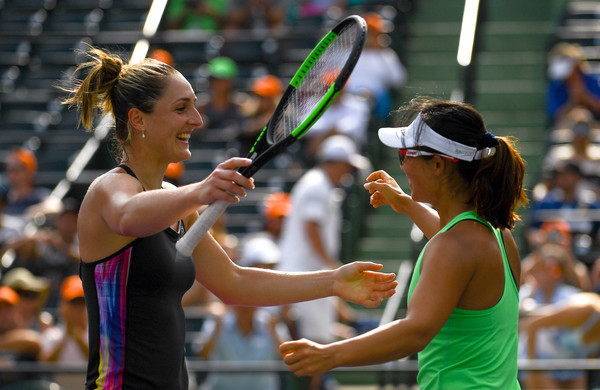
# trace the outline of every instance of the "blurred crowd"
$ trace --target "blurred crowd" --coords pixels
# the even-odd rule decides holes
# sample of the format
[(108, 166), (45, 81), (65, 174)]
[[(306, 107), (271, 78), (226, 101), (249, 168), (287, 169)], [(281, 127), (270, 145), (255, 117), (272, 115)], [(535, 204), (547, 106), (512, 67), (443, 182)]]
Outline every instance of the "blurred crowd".
[[(600, 75), (590, 66), (580, 46), (561, 41), (548, 52), (548, 86), (547, 95), (548, 147), (543, 160), (543, 175), (531, 192), (531, 203), (523, 231), (522, 252), (520, 354), (521, 359), (567, 359), (599, 357), (600, 347), (600, 156)], [(299, 145), (278, 158), (278, 168), (301, 169), (303, 174), (292, 188), (279, 188), (261, 199), (261, 227), (254, 232), (239, 237), (226, 231), (226, 214), (211, 229), (212, 234), (239, 265), (297, 271), (332, 268), (340, 264), (340, 247), (345, 197), (354, 180), (361, 181), (372, 167), (367, 157), (370, 128), (384, 123), (407, 79), (407, 73), (396, 52), (389, 46), (388, 21), (375, 11), (363, 14), (369, 28), (365, 49), (343, 92)], [(84, 363), (87, 359), (87, 321), (79, 271), (77, 232), (78, 198), (54, 199), (49, 190), (36, 186), (37, 163), (35, 153), (23, 147), (7, 152), (0, 191), (0, 361)], [(323, 342), (356, 335), (359, 320), (351, 307), (335, 299), (277, 308), (228, 307), (196, 283), (184, 298), (184, 306), (201, 319), (190, 332), (188, 354), (190, 359), (245, 361), (277, 361), (277, 344), (286, 339), (304, 337)], [(208, 86), (198, 92), (197, 108), (203, 117), (203, 129), (219, 130), (229, 154), (246, 155), (280, 99), (287, 80), (266, 72), (255, 74), (247, 84), (240, 83), (238, 65), (232, 57), (218, 56), (199, 66), (208, 74)], [(334, 10), (356, 3), (349, 0), (321, 0), (294, 2), (262, 0), (199, 1), (179, 0), (170, 2), (166, 11), (166, 28), (215, 31), (269, 29), (276, 33), (286, 22), (295, 18), (319, 18)], [(336, 388), (332, 375), (308, 379), (300, 384), (288, 383), (294, 379), (269, 373), (229, 374), (190, 375), (198, 389), (275, 389), (299, 387), (312, 390)], [(523, 388), (581, 389), (600, 380), (580, 369), (520, 373)], [(39, 374), (39, 379), (54, 379), (67, 390), (81, 388), (82, 377)], [(165, 179), (177, 184), (185, 184), (185, 164), (170, 165)], [(35, 379), (35, 374), (0, 372), (0, 386), (26, 379)], [(154, 47), (149, 56), (177, 67), (177, 59), (164, 48)], [(201, 129), (192, 134), (192, 143), (206, 142), (209, 133)], [(310, 236), (295, 240), (301, 230)]]
[[(600, 206), (600, 159), (598, 139), (600, 112), (600, 76), (587, 61), (582, 47), (577, 44), (562, 41), (555, 44), (548, 53), (547, 89), (548, 146), (543, 161), (541, 179), (532, 190), (529, 218), (525, 228), (520, 299), (522, 318), (520, 328), (520, 359), (575, 359), (599, 357), (600, 341), (595, 335), (598, 331), (600, 307), (595, 304), (600, 292), (600, 215), (597, 211)], [(519, 375), (525, 389), (545, 388), (577, 389), (594, 388), (600, 383), (595, 373), (580, 370), (525, 371)]]
[[(368, 132), (374, 121), (383, 123), (406, 79), (406, 70), (390, 44), (387, 34), (391, 23), (375, 11), (363, 14), (368, 26), (368, 35), (364, 52), (344, 91), (308, 134), (305, 141), (278, 157), (276, 167), (300, 172), (298, 188), (271, 187), (260, 202), (260, 226), (249, 233), (237, 236), (227, 231), (225, 213), (210, 231), (231, 257), (242, 266), (291, 270), (295, 269), (320, 270), (341, 265), (340, 254), (343, 220), (343, 204), (358, 176), (361, 182), (371, 165), (366, 157), (369, 137)], [(79, 270), (77, 223), (80, 198), (58, 198), (47, 188), (36, 185), (38, 163), (35, 151), (24, 146), (6, 152), (0, 184), (0, 365), (15, 362), (57, 362), (82, 368), (88, 353), (87, 320)], [(273, 308), (229, 307), (218, 300), (197, 282), (182, 300), (191, 317), (187, 353), (189, 359), (247, 361), (271, 361), (280, 359), (277, 348), (282, 341), (300, 337), (314, 337), (325, 342), (355, 334), (355, 314), (349, 305), (335, 299), (321, 300), (309, 308), (296, 305)], [(198, 90), (196, 107), (202, 116), (203, 126), (192, 135), (191, 145), (210, 142), (211, 132), (217, 131), (227, 154), (245, 156), (269, 119), (289, 81), (262, 68), (248, 77), (241, 74), (240, 64), (232, 57), (220, 55), (198, 65), (197, 72), (205, 76), (207, 82)], [(238, 1), (181, 1), (169, 1), (164, 20), (166, 29), (197, 29), (211, 31), (266, 30), (279, 35), (281, 26), (298, 17), (320, 24), (328, 13), (341, 11), (352, 2), (335, 0), (292, 3), (266, 0)], [(216, 390), (238, 388), (263, 390), (288, 388), (333, 389), (337, 384), (331, 375), (313, 378), (301, 383), (288, 383), (288, 376), (269, 374), (190, 374), (194, 388)], [(82, 388), (85, 374), (10, 372), (0, 371), (0, 387), (35, 380), (52, 380), (67, 390)], [(304, 253), (316, 253), (312, 259), (292, 258), (282, 255), (298, 244), (297, 230), (304, 230), (304, 223), (312, 229)], [(186, 184), (186, 168), (183, 162), (169, 166), (164, 179), (177, 185)], [(177, 67), (178, 58), (165, 47), (151, 47), (147, 56)]]

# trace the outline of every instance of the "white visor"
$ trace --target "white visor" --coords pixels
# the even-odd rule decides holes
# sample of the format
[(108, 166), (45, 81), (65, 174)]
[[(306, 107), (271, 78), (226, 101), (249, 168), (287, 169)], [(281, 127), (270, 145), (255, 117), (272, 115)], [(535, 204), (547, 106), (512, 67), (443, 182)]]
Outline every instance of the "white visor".
[(494, 153), (496, 149), (487, 147), (478, 151), (476, 147), (468, 146), (446, 138), (435, 131), (424, 122), (419, 114), (415, 120), (407, 127), (385, 128), (379, 129), (378, 134), (381, 142), (387, 146), (400, 149), (413, 149), (419, 147), (428, 147), (449, 157), (455, 158), (465, 161), (471, 161), (484, 158)]

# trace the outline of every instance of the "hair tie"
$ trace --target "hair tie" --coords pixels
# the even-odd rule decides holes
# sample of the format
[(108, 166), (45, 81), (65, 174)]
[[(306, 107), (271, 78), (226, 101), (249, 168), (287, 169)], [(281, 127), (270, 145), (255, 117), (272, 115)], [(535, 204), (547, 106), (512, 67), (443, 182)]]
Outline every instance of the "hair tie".
[(483, 139), (483, 143), (485, 147), (494, 147), (498, 145), (499, 143), (498, 139), (494, 134), (490, 132), (486, 132), (484, 135)]

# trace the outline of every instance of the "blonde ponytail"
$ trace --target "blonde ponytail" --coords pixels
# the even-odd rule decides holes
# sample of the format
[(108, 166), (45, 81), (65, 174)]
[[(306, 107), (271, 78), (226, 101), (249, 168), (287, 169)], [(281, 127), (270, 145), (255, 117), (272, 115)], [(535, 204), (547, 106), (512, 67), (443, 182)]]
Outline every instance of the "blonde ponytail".
[(101, 109), (105, 113), (112, 112), (112, 106), (111, 97), (114, 86), (118, 83), (122, 68), (124, 67), (122, 60), (118, 57), (104, 52), (95, 48), (91, 48), (87, 54), (92, 60), (79, 65), (76, 72), (88, 72), (86, 78), (76, 83), (74, 87), (68, 91), (73, 94), (62, 102), (71, 106), (75, 106), (81, 112), (80, 123), (87, 130), (91, 129), (97, 109)]

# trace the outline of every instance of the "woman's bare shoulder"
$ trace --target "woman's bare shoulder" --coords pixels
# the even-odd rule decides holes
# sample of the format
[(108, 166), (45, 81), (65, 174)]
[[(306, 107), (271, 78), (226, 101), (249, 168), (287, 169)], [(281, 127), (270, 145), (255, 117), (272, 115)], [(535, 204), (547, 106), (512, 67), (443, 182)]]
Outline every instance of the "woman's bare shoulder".
[(103, 174), (95, 179), (90, 186), (82, 203), (79, 214), (78, 221), (78, 229), (81, 259), (85, 262), (95, 261), (109, 255), (122, 247), (132, 240), (132, 238), (119, 235), (112, 230), (107, 223), (105, 216), (111, 204), (116, 205), (112, 198), (119, 188), (136, 185), (132, 180), (136, 179), (126, 174), (119, 168)]
[(92, 198), (96, 197), (100, 194), (112, 194), (119, 189), (133, 186), (137, 188), (141, 191), (143, 189), (139, 181), (125, 172), (122, 168), (116, 167), (94, 179), (88, 188), (86, 195), (86, 198)]

